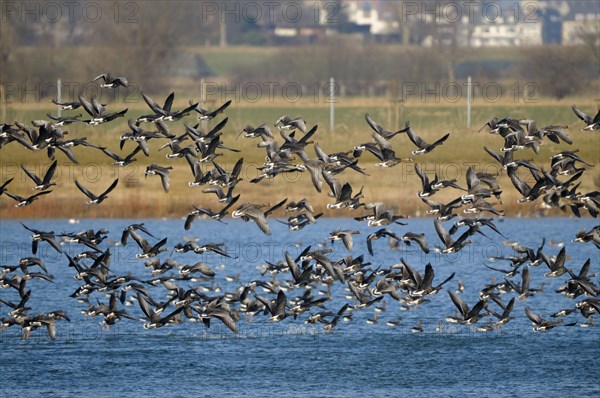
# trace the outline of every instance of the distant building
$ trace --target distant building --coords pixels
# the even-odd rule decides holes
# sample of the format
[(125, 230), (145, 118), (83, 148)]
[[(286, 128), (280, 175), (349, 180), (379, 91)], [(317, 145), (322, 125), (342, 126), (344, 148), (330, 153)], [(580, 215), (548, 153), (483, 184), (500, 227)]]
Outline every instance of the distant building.
[(368, 29), (368, 34), (378, 40), (384, 37), (390, 38), (394, 40), (398, 40), (400, 32), (400, 22), (396, 11), (394, 2), (373, 0), (343, 1), (343, 11), (347, 18), (349, 23), (356, 25), (355, 32), (364, 32)]
[(309, 44), (328, 34), (326, 26), (308, 22), (299, 23), (279, 22), (274, 26), (273, 33), (273, 40), (275, 44), (283, 45), (292, 44)]
[[(451, 8), (445, 8), (441, 1), (437, 8), (429, 6), (421, 2), (412, 2), (404, 7), (397, 1), (367, 0), (346, 0), (344, 5), (348, 20), (359, 26), (369, 27), (368, 31), (369, 35), (377, 37), (389, 37), (400, 40), (404, 36), (404, 43), (415, 42), (428, 48), (437, 44), (448, 45), (455, 41), (458, 47), (473, 47), (532, 46), (542, 44), (542, 23), (524, 23), (523, 18), (515, 19), (514, 2), (503, 3), (503, 16), (493, 21), (484, 19), (480, 12), (475, 14), (475, 19), (464, 18), (454, 21), (443, 11)], [(408, 6), (415, 7), (414, 3), (420, 8), (417, 14), (406, 12)]]
[[(434, 7), (426, 8), (425, 3), (412, 2), (429, 11), (418, 15), (402, 16), (401, 1), (370, 0), (343, 0), (343, 6), (349, 22), (362, 28), (362, 33), (372, 39), (379, 40), (386, 38), (390, 41), (401, 40), (403, 35), (410, 35), (412, 43), (415, 36), (414, 23), (418, 21), (430, 27), (425, 29), (421, 24), (421, 35), (417, 34), (416, 42), (423, 46), (432, 46), (436, 44), (450, 44), (454, 39), (458, 47), (479, 47), (534, 46), (544, 44), (554, 44), (575, 45), (583, 43), (582, 35), (587, 35), (587, 40), (595, 35), (600, 43), (600, 0), (534, 0), (501, 2), (482, 2), (481, 4), (493, 3), (502, 9), (502, 17), (492, 20), (476, 12), (474, 21), (464, 18), (457, 22), (448, 22), (442, 13), (436, 16)], [(410, 17), (407, 22), (401, 23), (401, 17)], [(515, 11), (516, 2), (522, 7), (519, 11)], [(443, 9), (443, 1), (438, 8)]]
[(532, 46), (542, 44), (542, 33), (541, 24), (513, 23), (481, 23), (474, 26), (471, 31), (467, 39), (466, 45), (470, 47), (484, 47), (519, 46)]
[[(330, 34), (328, 26), (321, 21), (316, 19), (314, 13), (306, 12), (299, 12), (296, 16), (283, 18), (282, 15), (277, 14), (276, 20), (266, 28), (271, 32), (273, 43), (279, 45), (299, 45), (312, 43)], [(310, 3), (306, 2), (294, 3), (296, 7), (304, 6), (304, 10), (311, 10), (317, 2)]]
[(577, 45), (583, 43), (582, 36), (586, 35), (590, 37), (595, 37), (595, 41), (596, 45), (600, 45), (600, 2), (593, 2), (596, 4), (592, 7), (583, 7), (574, 3), (570, 5), (568, 13), (564, 16), (562, 24), (561, 41), (563, 45)]
[[(271, 43), (278, 45), (297, 45), (313, 43), (331, 35), (341, 35), (361, 42), (399, 42), (427, 47), (450, 45), (460, 47), (494, 47), (533, 46), (545, 44), (577, 45), (588, 41), (596, 35), (600, 45), (600, 0), (482, 0), (478, 2), (458, 2), (454, 0), (440, 0), (435, 2), (426, 0), (294, 0), (296, 7), (302, 6), (304, 11), (295, 18), (286, 17), (277, 13), (274, 21), (263, 25), (263, 30)], [(474, 4), (474, 11), (467, 16), (466, 3)], [(462, 14), (454, 19), (453, 12)]]
[(543, 44), (550, 44), (577, 45), (583, 42), (582, 36), (594, 37), (598, 38), (597, 43), (600, 43), (600, 1), (596, 0), (579, 0), (575, 1), (553, 0), (540, 0), (537, 2), (538, 14), (542, 19), (543, 31)]

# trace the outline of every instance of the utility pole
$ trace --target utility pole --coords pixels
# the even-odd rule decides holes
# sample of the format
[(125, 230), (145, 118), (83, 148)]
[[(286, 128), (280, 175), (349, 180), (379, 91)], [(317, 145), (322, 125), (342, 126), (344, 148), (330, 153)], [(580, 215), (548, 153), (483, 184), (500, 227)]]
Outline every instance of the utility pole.
[[(200, 84), (201, 85), (200, 92), (200, 106), (202, 109), (206, 109), (205, 106), (206, 97), (205, 86), (205, 82), (204, 78), (202, 78)], [(207, 127), (207, 123), (205, 119), (202, 122), (202, 130), (206, 132)]]
[(466, 128), (470, 130), (471, 124), (471, 111), (472, 93), (472, 89), (471, 76), (468, 76), (467, 85), (467, 115)]
[(331, 77), (330, 80), (330, 99), (329, 97), (330, 105), (330, 131), (333, 132), (334, 130), (334, 112), (335, 92), (335, 82), (333, 77)]
[(226, 22), (224, 18), (226, 16), (222, 16), (220, 19), (220, 41), (219, 46), (222, 47), (227, 47), (227, 31)]
[[(61, 103), (62, 101), (62, 94), (61, 96), (62, 91), (61, 87), (62, 83), (60, 77), (57, 81), (57, 102)], [(59, 105), (57, 106), (58, 110), (58, 117), (60, 118), (62, 115), (62, 107)]]

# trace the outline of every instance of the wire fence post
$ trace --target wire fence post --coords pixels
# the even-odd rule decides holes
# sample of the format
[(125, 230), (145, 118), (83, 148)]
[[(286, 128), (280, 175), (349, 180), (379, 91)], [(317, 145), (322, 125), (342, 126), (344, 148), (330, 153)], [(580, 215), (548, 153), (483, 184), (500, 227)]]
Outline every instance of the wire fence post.
[(205, 102), (205, 81), (203, 77), (200, 82), (200, 105), (203, 109), (204, 108)]
[(472, 89), (471, 76), (468, 76), (467, 85), (467, 115), (466, 128), (470, 130), (471, 124), (471, 111), (472, 93)]
[[(205, 89), (205, 79), (201, 77), (200, 86), (200, 108), (202, 109), (206, 109), (205, 106), (205, 100), (206, 102), (205, 94), (206, 96)], [(207, 127), (207, 125), (206, 120), (202, 120), (202, 130), (205, 131)]]
[(6, 109), (8, 106), (7, 100), (5, 96), (4, 84), (0, 84), (0, 106), (0, 116), (2, 121), (6, 123)]
[(329, 100), (330, 104), (330, 131), (333, 132), (334, 130), (334, 112), (335, 92), (335, 82), (333, 77), (331, 77), (330, 80), (330, 96)]
[(400, 128), (403, 115), (404, 101), (402, 98), (398, 98), (396, 101), (395, 116), (396, 122), (395, 127)]
[[(61, 81), (60, 77), (57, 81), (57, 101), (58, 103), (62, 103), (62, 99), (61, 96), (62, 92), (61, 85)], [(62, 115), (62, 107), (59, 105), (57, 105), (58, 113), (58, 114), (59, 119)]]

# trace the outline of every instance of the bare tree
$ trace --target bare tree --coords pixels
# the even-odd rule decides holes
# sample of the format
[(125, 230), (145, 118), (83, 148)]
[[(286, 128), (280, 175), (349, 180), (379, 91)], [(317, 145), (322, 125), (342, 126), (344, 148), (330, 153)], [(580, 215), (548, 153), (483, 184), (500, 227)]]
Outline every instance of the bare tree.
[(600, 70), (600, 22), (594, 22), (590, 21), (591, 23), (577, 28), (576, 35), (577, 38), (588, 51), (592, 59), (599, 67)]
[(533, 79), (540, 89), (540, 93), (560, 99), (570, 95), (579, 94), (588, 89), (592, 80), (597, 78), (597, 68), (595, 73), (590, 73), (590, 59), (586, 52), (585, 48), (581, 46), (573, 46), (565, 47), (556, 45), (546, 46), (526, 49), (524, 69), (523, 76)]

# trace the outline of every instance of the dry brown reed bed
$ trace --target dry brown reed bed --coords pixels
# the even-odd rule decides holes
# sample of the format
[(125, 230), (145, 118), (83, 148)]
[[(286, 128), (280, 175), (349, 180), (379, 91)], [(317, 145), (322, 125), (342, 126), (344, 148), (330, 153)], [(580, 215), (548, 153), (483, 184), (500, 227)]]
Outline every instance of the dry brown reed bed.
[[(24, 208), (15, 208), (12, 200), (4, 195), (0, 199), (0, 218), (84, 218), (107, 217), (134, 218), (176, 218), (185, 216), (193, 205), (216, 209), (221, 207), (214, 195), (201, 193), (202, 188), (190, 188), (187, 183), (191, 178), (190, 168), (183, 159), (164, 159), (165, 151), (157, 152), (162, 142), (151, 142), (151, 157), (137, 154), (138, 162), (119, 169), (99, 150), (79, 147), (73, 150), (80, 163), (76, 165), (67, 161), (63, 154), (58, 153), (59, 164), (53, 193)], [(477, 132), (480, 125), (474, 122), (471, 130), (462, 129), (454, 118), (448, 125), (447, 119), (461, 108), (450, 104), (408, 103), (403, 111), (423, 130), (417, 130), (426, 139), (435, 139), (444, 131), (451, 131), (450, 139), (431, 153), (416, 159), (431, 176), (436, 171), (441, 178), (456, 179), (460, 185), (465, 186), (465, 173), (470, 165), (480, 171), (497, 172), (503, 192), (503, 203), (497, 206), (510, 215), (563, 214), (559, 211), (541, 211), (538, 204), (517, 204), (518, 194), (504, 172), (482, 149), (485, 144), (498, 152), (502, 144), (502, 138)], [(235, 139), (240, 128), (247, 119), (264, 121), (290, 109), (288, 103), (250, 104), (235, 104), (228, 116), (230, 121), (224, 131), (223, 139), (226, 145), (242, 150), (240, 154), (227, 152), (217, 161), (229, 171), (240, 156), (244, 157), (243, 180), (235, 191), (242, 194), (240, 203), (275, 203), (283, 197), (296, 200), (306, 197), (326, 216), (339, 217), (354, 216), (361, 213), (326, 209), (326, 204), (331, 202), (326, 184), (319, 195), (312, 186), (308, 173), (292, 173), (254, 184), (248, 182), (257, 175), (256, 167), (264, 162), (264, 150), (257, 148), (255, 140)], [(376, 160), (369, 154), (365, 154), (358, 163), (367, 170), (368, 177), (349, 170), (336, 177), (343, 183), (349, 181), (356, 192), (364, 185), (365, 202), (380, 201), (411, 217), (423, 216), (427, 207), (416, 195), (420, 185), (412, 163), (404, 163), (390, 169), (380, 169), (373, 166)], [(562, 150), (580, 149), (580, 156), (592, 163), (599, 163), (600, 136), (579, 131), (567, 101), (545, 101), (519, 110), (519, 104), (506, 103), (500, 108), (485, 102), (477, 104), (480, 121), (496, 116), (504, 116), (504, 112), (541, 115), (541, 125), (557, 121), (558, 115), (573, 126), (568, 130), (575, 144), (571, 145), (557, 145), (545, 140), (538, 156), (529, 151), (519, 152), (518, 158), (533, 159), (535, 163), (548, 169), (551, 155)], [(354, 145), (371, 140), (362, 109), (383, 108), (373, 111), (386, 126), (386, 99), (344, 99), (337, 114), (340, 119), (349, 121), (350, 125), (340, 126), (333, 135), (323, 126), (313, 138), (326, 151), (333, 152), (351, 149)], [(50, 163), (44, 151), (30, 152), (14, 142), (0, 150), (1, 181), (16, 177), (9, 187), (11, 192), (24, 196), (31, 194), (31, 182), (18, 167), (22, 164), (41, 175)], [(117, 137), (127, 129), (124, 119), (105, 127), (69, 126), (70, 138), (86, 136), (90, 142), (107, 147), (115, 153), (125, 154), (133, 148), (133, 143), (127, 143), (123, 152), (119, 151)], [(73, 185), (76, 178), (93, 192), (100, 193), (118, 176), (120, 184), (100, 206), (87, 206), (85, 196)], [(175, 167), (171, 173), (171, 193), (163, 193), (158, 176), (144, 177), (145, 166), (152, 162)], [(49, 111), (48, 106), (24, 108), (17, 104), (11, 108), (11, 115), (23, 120), (33, 119)], [(600, 188), (600, 172), (597, 167), (585, 173), (578, 191), (587, 192)], [(400, 135), (391, 142), (399, 156), (407, 156), (413, 145)], [(460, 195), (460, 191), (448, 189), (431, 198), (436, 201), (447, 202)], [(140, 103), (130, 106), (134, 115), (146, 109)], [(181, 134), (182, 122), (172, 125), (172, 131)], [(309, 145), (308, 152), (313, 157), (313, 150)], [(522, 177), (527, 179), (527, 173), (523, 171)], [(305, 117), (310, 124), (309, 114)]]
[[(120, 184), (101, 205), (86, 205), (87, 199), (76, 187), (68, 174), (58, 179), (53, 193), (24, 208), (14, 208), (14, 202), (4, 195), (0, 199), (0, 218), (181, 218), (192, 210), (192, 205), (217, 209), (222, 206), (217, 200), (215, 195), (200, 192), (204, 187), (189, 187), (187, 183), (190, 173), (187, 165), (179, 164), (172, 170), (171, 189), (168, 194), (163, 191), (158, 177), (152, 176), (144, 178), (144, 167), (127, 170), (122, 175), (115, 174), (115, 168), (107, 166), (102, 170), (109, 170), (97, 180), (78, 178), (82, 183), (95, 193), (103, 191), (116, 176), (120, 177)], [(403, 164), (391, 169), (378, 169), (372, 166), (368, 167), (369, 177), (350, 171), (338, 177), (342, 182), (349, 181), (356, 192), (362, 187), (366, 202), (381, 202), (410, 217), (423, 217), (428, 207), (415, 195), (420, 187), (419, 178), (415, 175), (411, 164)], [(309, 199), (318, 211), (329, 217), (353, 217), (366, 212), (361, 210), (354, 212), (326, 209), (326, 204), (333, 200), (327, 196), (328, 188), (326, 184), (321, 195), (313, 188), (308, 173), (296, 173), (279, 176), (272, 180), (264, 180), (257, 184), (247, 182), (257, 173), (254, 168), (248, 167), (242, 171), (245, 180), (239, 183), (236, 193), (241, 193), (240, 203), (274, 203), (286, 197), (290, 200)], [(539, 204), (517, 204), (518, 195), (505, 174), (500, 176), (500, 184), (504, 190), (502, 197), (503, 202), (495, 207), (505, 210), (505, 214), (511, 216), (550, 214), (561, 215), (559, 211), (540, 210)], [(31, 184), (20, 176), (10, 185), (11, 191), (24, 195), (31, 191)], [(449, 188), (430, 199), (446, 203), (462, 193)], [(593, 188), (586, 179), (587, 184), (581, 187), (582, 193)], [(83, 169), (73, 168), (74, 174), (84, 176)], [(425, 169), (434, 170), (435, 164), (421, 164)], [(465, 186), (464, 178), (459, 178), (459, 184)], [(275, 216), (285, 216), (281, 210)]]

